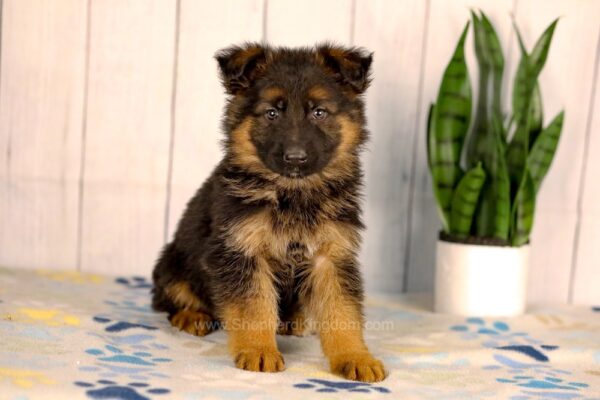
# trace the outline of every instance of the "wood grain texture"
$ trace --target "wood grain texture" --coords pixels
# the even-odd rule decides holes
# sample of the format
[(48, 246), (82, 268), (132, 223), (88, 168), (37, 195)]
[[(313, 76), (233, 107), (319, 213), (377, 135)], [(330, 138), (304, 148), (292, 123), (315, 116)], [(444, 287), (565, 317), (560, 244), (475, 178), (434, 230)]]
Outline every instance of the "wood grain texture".
[(343, 44), (349, 44), (351, 40), (352, 22), (352, 0), (330, 0), (326, 1), (312, 0), (297, 1), (293, 0), (270, 0), (267, 4), (265, 24), (266, 28), (265, 37), (269, 42), (275, 45), (298, 46), (311, 46), (318, 42), (322, 42), (328, 40)]
[(64, 0), (59, 8), (51, 1), (9, 1), (2, 3), (2, 30), (0, 78), (0, 222), (0, 264), (15, 267), (38, 267), (74, 270), (76, 266), (80, 157), (86, 33), (86, 3), (78, 0)]
[[(426, 78), (423, 85), (423, 92), (421, 98), (421, 112), (418, 116), (416, 135), (417, 146), (412, 187), (404, 189), (412, 191), (410, 214), (410, 241), (408, 246), (406, 287), (407, 291), (431, 291), (433, 287), (435, 263), (435, 245), (441, 225), (436, 212), (426, 154), (426, 122), (429, 105), (436, 99), (442, 75), (449, 61), (457, 41), (465, 25), (470, 18), (470, 9), (482, 9), (494, 24), (506, 54), (511, 33), (510, 15), (513, 5), (513, 0), (496, 1), (492, 0), (474, 1), (469, 0), (450, 2), (442, 0), (431, 0), (429, 12), (424, 73)], [(472, 28), (467, 37), (465, 47), (469, 72), (473, 89), (473, 98), (476, 102), (478, 77), (473, 46)], [(507, 64), (506, 69), (511, 69)]]
[(596, 60), (595, 82), (592, 87), (595, 91), (589, 107), (590, 113), (586, 133), (586, 139), (587, 151), (585, 155), (582, 182), (583, 186), (580, 190), (580, 195), (578, 213), (579, 222), (577, 236), (573, 269), (570, 296), (572, 302), (580, 304), (596, 305), (600, 304), (600, 186), (598, 182), (600, 175), (600, 70), (600, 35), (599, 33)]
[(577, 205), (586, 131), (594, 70), (594, 62), (600, 30), (600, 1), (583, 1), (571, 2), (556, 0), (531, 0), (518, 2), (516, 17), (528, 48), (532, 48), (537, 38), (554, 18), (560, 16), (547, 62), (540, 79), (544, 104), (545, 124), (562, 109), (566, 110), (562, 136), (552, 165), (538, 193), (536, 219), (531, 238), (532, 246), (529, 294), (531, 302), (567, 302), (568, 298), (576, 220)]
[(380, 291), (399, 292), (403, 290), (404, 258), (408, 238), (407, 215), (410, 193), (407, 189), (410, 183), (414, 141), (422, 138), (414, 131), (418, 107), (419, 85), (421, 76), (422, 46), (425, 21), (426, 2), (418, 0), (404, 0), (399, 2), (358, 0), (356, 6), (354, 44), (365, 47), (374, 53), (373, 72), (374, 80), (366, 95), (368, 127), (372, 135), (363, 158), (366, 185), (364, 206), (367, 229), (364, 235), (361, 258), (367, 289)]
[(112, 0), (92, 2), (89, 65), (89, 79), (86, 133), (81, 252), (81, 269), (85, 271), (101, 271), (107, 273), (127, 273), (150, 274), (158, 249), (163, 245), (167, 170), (170, 135), (171, 99), (176, 23), (176, 3), (172, 1)]
[(262, 18), (263, 14), (264, 0), (243, 1), (231, 0), (215, 2), (200, 2), (192, 0), (183, 0), (181, 4), (177, 76), (176, 85), (176, 103), (172, 176), (168, 224), (168, 236), (171, 236), (187, 202), (220, 161), (222, 154), (220, 143), (222, 136), (220, 123), (225, 102), (225, 96), (219, 80), (217, 64), (213, 57), (216, 51), (232, 44), (247, 41), (261, 41), (263, 33)]

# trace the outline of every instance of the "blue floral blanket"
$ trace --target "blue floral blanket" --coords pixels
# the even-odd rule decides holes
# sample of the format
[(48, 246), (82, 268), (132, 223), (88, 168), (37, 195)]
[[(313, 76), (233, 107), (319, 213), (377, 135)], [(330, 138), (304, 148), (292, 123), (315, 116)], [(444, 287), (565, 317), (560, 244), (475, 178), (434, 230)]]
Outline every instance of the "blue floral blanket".
[(151, 285), (145, 277), (115, 277), (43, 270), (27, 271), (0, 269), (0, 398), (13, 400), (40, 399), (114, 399), (131, 400), (154, 399), (304, 399), (316, 397), (322, 399), (497, 399), (600, 399), (600, 308), (567, 306), (537, 307), (522, 317), (507, 319), (461, 318), (430, 313), (420, 297), (372, 297), (367, 302), (366, 339), (373, 352), (385, 362), (389, 375), (382, 383), (368, 384), (343, 380), (329, 373), (316, 337), (278, 337), (278, 343), (286, 362), (286, 371), (279, 373), (254, 373), (235, 369), (227, 352), (225, 334), (220, 330), (201, 339), (171, 328), (164, 314), (154, 313), (149, 306)]

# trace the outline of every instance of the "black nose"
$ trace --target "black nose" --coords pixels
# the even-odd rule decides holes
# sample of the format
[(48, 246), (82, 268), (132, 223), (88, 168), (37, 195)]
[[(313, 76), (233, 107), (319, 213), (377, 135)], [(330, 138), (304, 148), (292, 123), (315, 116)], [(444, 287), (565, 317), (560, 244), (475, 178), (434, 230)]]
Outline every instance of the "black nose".
[(295, 165), (299, 165), (305, 163), (308, 157), (306, 151), (300, 147), (293, 146), (287, 149), (284, 154), (284, 161), (289, 164)]

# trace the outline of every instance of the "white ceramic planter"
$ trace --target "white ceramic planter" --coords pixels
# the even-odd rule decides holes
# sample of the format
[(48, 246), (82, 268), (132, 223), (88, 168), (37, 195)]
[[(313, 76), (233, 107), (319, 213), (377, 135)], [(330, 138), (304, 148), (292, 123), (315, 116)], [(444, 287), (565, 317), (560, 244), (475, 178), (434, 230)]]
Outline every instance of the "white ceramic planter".
[(523, 246), (518, 248), (454, 243), (438, 240), (437, 246), (435, 288), (435, 312), (467, 316), (510, 316), (522, 314), (525, 310), (527, 281), (529, 266), (529, 246)]

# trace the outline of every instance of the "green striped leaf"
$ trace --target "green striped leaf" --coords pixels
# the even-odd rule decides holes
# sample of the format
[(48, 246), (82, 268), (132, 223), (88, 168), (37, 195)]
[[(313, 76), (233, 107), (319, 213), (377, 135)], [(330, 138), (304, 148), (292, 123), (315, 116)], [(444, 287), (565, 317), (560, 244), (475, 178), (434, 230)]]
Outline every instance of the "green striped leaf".
[(438, 205), (441, 211), (443, 226), (447, 230), (452, 197), (452, 193), (463, 173), (460, 167), (460, 161), (464, 140), (470, 123), (471, 109), (471, 87), (464, 52), (464, 44), (469, 26), (468, 22), (462, 33), (451, 60), (447, 66), (443, 76), (435, 106), (432, 112), (428, 137), (429, 153), (429, 162), (432, 175), (435, 195)]
[(487, 174), (485, 182), (480, 197), (480, 203), (476, 213), (475, 232), (477, 236), (484, 237), (493, 237), (498, 239), (509, 240), (510, 218), (510, 182), (506, 165), (503, 138), (501, 138), (501, 132), (496, 129), (492, 129), (493, 135), (492, 151), (490, 151), (489, 156), (483, 160), (483, 166)]
[(520, 187), (523, 179), (530, 143), (529, 133), (531, 128), (530, 111), (532, 100), (538, 77), (546, 61), (553, 35), (558, 19), (551, 23), (538, 40), (530, 55), (528, 55), (518, 30), (517, 34), (522, 55), (515, 78), (513, 92), (513, 113), (515, 117), (516, 129), (507, 151), (507, 163), (510, 177), (513, 187)]
[(479, 204), (475, 212), (475, 222), (473, 230), (477, 236), (486, 237), (493, 237), (504, 240), (508, 240), (510, 223), (510, 187), (505, 160), (505, 137), (500, 104), (502, 74), (504, 63), (499, 40), (489, 20), (483, 13), (480, 17), (472, 11), (472, 19), (475, 33), (474, 38), (475, 50), (479, 68), (479, 95), (472, 129), (468, 140), (466, 156), (467, 166), (472, 168), (482, 162), (486, 174), (486, 178), (480, 195)]
[[(522, 56), (526, 55), (529, 57), (522, 57), (519, 63), (514, 81), (512, 103), (513, 113), (515, 120), (521, 119), (521, 114), (525, 108), (525, 96), (528, 86), (528, 77), (539, 75), (546, 61), (552, 39), (558, 20), (557, 18), (550, 24), (538, 40), (530, 55), (527, 51), (522, 36), (517, 26), (513, 23)], [(526, 64), (527, 58), (532, 58), (529, 62), (529, 68)], [(537, 78), (535, 83), (537, 86)]]
[(543, 129), (533, 146), (529, 155), (527, 164), (533, 183), (535, 193), (537, 193), (545, 176), (549, 169), (553, 159), (560, 137), (562, 130), (564, 118), (564, 111), (558, 114), (545, 129)]
[(467, 140), (466, 153), (466, 162), (467, 168), (474, 168), (486, 155), (489, 150), (489, 123), (490, 117), (488, 103), (490, 102), (489, 93), (489, 81), (491, 77), (491, 67), (492, 63), (488, 54), (486, 46), (486, 35), (485, 30), (478, 16), (475, 12), (471, 11), (474, 35), (474, 47), (479, 69), (478, 96), (473, 122), (469, 136)]
[(522, 117), (522, 112), (524, 109), (525, 94), (526, 94), (528, 74), (527, 64), (529, 55), (526, 48), (520, 31), (514, 20), (513, 21), (513, 25), (516, 35), (520, 50), (521, 56), (515, 75), (513, 84), (512, 101), (512, 108), (513, 120), (520, 120)]
[[(435, 111), (436, 109), (435, 104), (430, 104), (427, 127), (427, 153), (428, 163), (433, 179), (433, 189), (435, 200), (436, 208), (442, 224), (442, 228), (444, 232), (449, 233), (449, 214), (443, 210), (442, 205), (444, 202), (447, 195), (445, 189), (441, 189), (438, 184), (436, 184), (432, 166), (432, 161), (436, 156), (434, 151), (435, 147)], [(443, 192), (439, 191), (443, 190)]]
[(486, 14), (480, 11), (481, 17), (480, 21), (484, 32), (484, 43), (486, 55), (492, 75), (493, 85), (493, 93), (491, 97), (492, 101), (491, 108), (493, 115), (501, 119), (502, 117), (502, 111), (501, 96), (504, 65), (504, 58), (500, 41), (496, 32), (492, 24), (486, 15)]
[(467, 172), (460, 181), (453, 195), (452, 202), (450, 220), (450, 232), (457, 237), (466, 237), (470, 235), (473, 222), (473, 218), (481, 190), (485, 181), (486, 173), (480, 164)]
[(473, 125), (467, 142), (466, 163), (468, 167), (472, 168), (485, 158), (489, 157), (494, 148), (494, 139), (491, 131), (496, 119), (502, 121), (501, 98), (502, 78), (504, 66), (504, 59), (499, 39), (491, 23), (485, 14), (478, 15), (471, 11), (474, 30), (474, 46), (479, 68), (479, 91)]
[(526, 244), (529, 240), (530, 233), (533, 226), (535, 209), (535, 197), (536, 199), (534, 184), (531, 175), (526, 168), (524, 175), (524, 178), (515, 198), (511, 215), (512, 213), (511, 246), (520, 246)]
[(432, 139), (431, 135), (433, 134), (433, 116), (435, 108), (435, 104), (431, 103), (429, 108), (427, 122), (427, 132), (426, 130), (427, 136), (427, 156), (428, 166), (431, 170), (431, 159), (432, 155), (431, 151), (432, 145)]
[(542, 97), (539, 82), (536, 81), (532, 95), (530, 106), (529, 119), (529, 144), (530, 148), (532, 147), (543, 128), (543, 108)]

